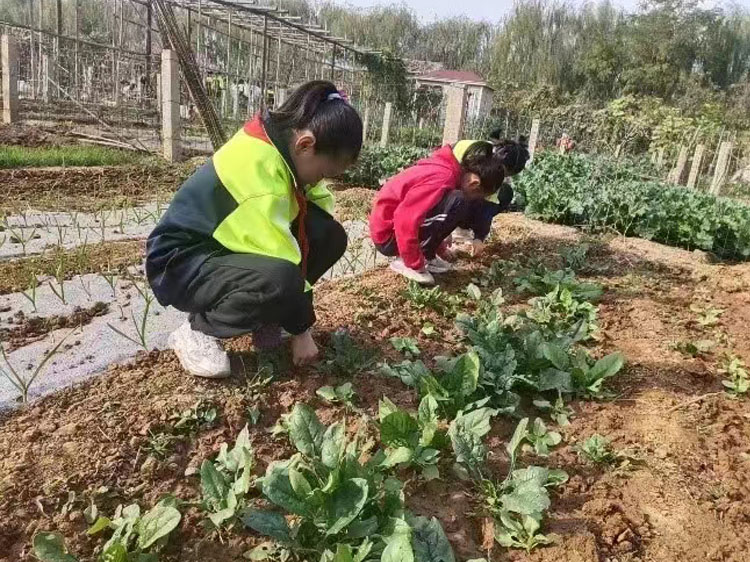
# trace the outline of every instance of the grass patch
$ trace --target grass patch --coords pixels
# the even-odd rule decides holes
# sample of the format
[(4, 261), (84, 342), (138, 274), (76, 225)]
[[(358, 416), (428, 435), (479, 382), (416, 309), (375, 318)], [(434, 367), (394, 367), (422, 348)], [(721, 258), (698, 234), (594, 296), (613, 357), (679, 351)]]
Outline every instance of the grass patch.
[(61, 251), (59, 249), (45, 254), (27, 257), (0, 263), (0, 294), (24, 291), (29, 288), (31, 276), (36, 275), (54, 276), (60, 263), (64, 264), (65, 279), (69, 279), (75, 275), (90, 273), (96, 273), (107, 270), (122, 272), (127, 266), (140, 264), (144, 260), (143, 241), (123, 241), (89, 245), (85, 251), (81, 251), (79, 248)]
[(28, 147), (4, 145), (0, 145), (0, 169), (33, 167), (70, 166), (103, 166), (133, 163), (142, 160), (142, 156), (133, 152), (108, 148), (99, 146), (71, 146), (49, 147)]

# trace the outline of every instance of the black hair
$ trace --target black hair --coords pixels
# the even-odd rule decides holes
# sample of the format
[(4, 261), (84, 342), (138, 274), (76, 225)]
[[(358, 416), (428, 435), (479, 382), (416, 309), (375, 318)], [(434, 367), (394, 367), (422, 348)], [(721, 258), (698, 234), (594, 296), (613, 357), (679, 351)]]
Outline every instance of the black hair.
[[(495, 156), (500, 159), (508, 176), (513, 176), (523, 171), (530, 156), (527, 145), (526, 138), (522, 136), (518, 136), (518, 140), (500, 139), (498, 134), (497, 138), (493, 138), (494, 152)], [(492, 133), (498, 132), (499, 130)]]
[(474, 173), (478, 175), (480, 179), (482, 192), (486, 195), (490, 195), (496, 192), (500, 187), (505, 177), (502, 160), (494, 155), (493, 150), (493, 146), (490, 142), (476, 142), (469, 146), (464, 155), (461, 164), (464, 171)]
[(328, 81), (319, 80), (308, 82), (294, 90), (281, 106), (276, 111), (269, 111), (264, 120), (265, 124), (272, 127), (282, 138), (290, 139), (294, 130), (308, 129), (316, 136), (315, 153), (321, 153), (339, 158), (343, 157), (353, 161), (358, 158), (362, 146), (363, 125), (359, 114), (344, 98), (334, 84)]

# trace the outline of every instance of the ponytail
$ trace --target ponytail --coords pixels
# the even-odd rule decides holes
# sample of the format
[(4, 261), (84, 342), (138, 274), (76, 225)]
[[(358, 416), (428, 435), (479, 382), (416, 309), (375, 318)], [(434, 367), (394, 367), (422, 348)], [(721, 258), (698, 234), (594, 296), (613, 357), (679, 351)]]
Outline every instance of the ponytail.
[(362, 145), (363, 125), (359, 115), (333, 83), (321, 80), (306, 83), (294, 90), (278, 110), (268, 112), (264, 120), (266, 125), (270, 126), (286, 139), (290, 139), (293, 131), (306, 129), (311, 131), (316, 139), (315, 148), (316, 152), (353, 161), (358, 158)]
[(502, 163), (508, 176), (513, 176), (523, 171), (530, 156), (527, 144), (526, 137), (520, 135), (516, 141), (508, 139), (501, 139), (499, 129), (490, 134), (494, 148), (494, 154)]

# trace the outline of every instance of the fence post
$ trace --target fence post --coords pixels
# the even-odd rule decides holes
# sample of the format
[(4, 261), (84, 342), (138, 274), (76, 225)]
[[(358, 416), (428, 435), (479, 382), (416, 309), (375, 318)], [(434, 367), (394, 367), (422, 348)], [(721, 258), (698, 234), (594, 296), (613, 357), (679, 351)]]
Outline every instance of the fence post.
[(705, 151), (705, 145), (701, 144), (698, 144), (695, 149), (687, 183), (687, 188), (696, 189), (698, 179), (700, 172)]
[(710, 188), (710, 193), (714, 195), (719, 195), (722, 188), (726, 180), (728, 168), (729, 160), (733, 147), (733, 143), (730, 141), (726, 141), (721, 144), (713, 178)]
[(386, 147), (388, 143), (389, 134), (392, 114), (392, 103), (388, 101), (385, 105), (380, 144), (381, 147)]
[(16, 42), (11, 36), (6, 34), (2, 36), (0, 44), (1, 56), (2, 60), (1, 65), (3, 70), (2, 75), (2, 83), (3, 105), (2, 111), (3, 117), (3, 123), (9, 124), (18, 120), (18, 52)]
[(277, 109), (286, 101), (287, 95), (287, 88), (276, 88), (275, 102), (275, 106)]
[(670, 174), (669, 181), (675, 184), (679, 184), (682, 182), (687, 164), (688, 152), (688, 148), (685, 146), (681, 146), (676, 164)]
[(453, 144), (459, 140), (462, 135), (466, 117), (467, 105), (467, 91), (465, 85), (453, 85), (445, 87), (446, 103), (446, 113), (445, 118), (442, 145)]
[(665, 149), (662, 147), (658, 149), (658, 150), (656, 162), (657, 167), (661, 170), (662, 167), (663, 169), (665, 154)]
[(180, 134), (180, 95), (179, 64), (177, 55), (174, 51), (166, 49), (162, 51), (161, 82), (162, 138), (164, 157), (171, 162), (178, 161), (180, 154), (179, 138)]
[(529, 157), (529, 161), (533, 161), (534, 156), (538, 140), (540, 128), (541, 123), (539, 118), (534, 118), (532, 122), (531, 130), (529, 136), (528, 143)]
[(369, 105), (365, 107), (363, 123), (363, 131), (362, 136), (363, 140), (363, 144), (367, 143), (369, 125), (370, 117), (370, 109)]

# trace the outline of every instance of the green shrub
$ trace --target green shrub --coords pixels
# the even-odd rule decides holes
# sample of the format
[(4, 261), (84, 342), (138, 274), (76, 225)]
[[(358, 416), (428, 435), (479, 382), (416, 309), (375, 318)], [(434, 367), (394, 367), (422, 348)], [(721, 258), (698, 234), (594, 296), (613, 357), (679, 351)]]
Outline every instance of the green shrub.
[(580, 155), (561, 155), (554, 153), (539, 154), (532, 165), (515, 184), (521, 201), (525, 201), (527, 215), (548, 221), (597, 229), (610, 229), (624, 235), (635, 236), (683, 248), (707, 250), (724, 259), (750, 259), (750, 207), (737, 201), (678, 186), (670, 185), (643, 177), (633, 164), (623, 164), (609, 158)]
[(411, 146), (392, 146), (382, 147), (370, 146), (363, 149), (356, 165), (345, 172), (340, 179), (345, 182), (354, 185), (378, 189), (385, 180), (399, 172), (416, 161), (428, 155), (429, 151), (425, 149)]

